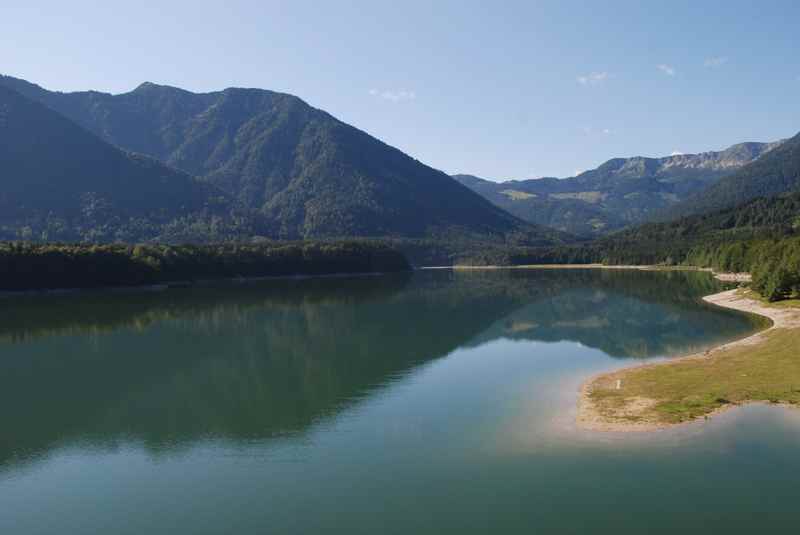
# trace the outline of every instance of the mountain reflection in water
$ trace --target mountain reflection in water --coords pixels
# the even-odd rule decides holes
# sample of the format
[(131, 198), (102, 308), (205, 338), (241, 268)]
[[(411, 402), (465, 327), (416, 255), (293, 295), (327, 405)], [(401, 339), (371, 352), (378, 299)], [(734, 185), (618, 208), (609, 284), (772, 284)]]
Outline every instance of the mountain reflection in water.
[(301, 433), (313, 423), (330, 417), (400, 375), (462, 347), (473, 347), (501, 338), (550, 342), (564, 340), (575, 341), (618, 358), (645, 358), (686, 353), (752, 328), (749, 317), (702, 305), (697, 298), (720, 288), (707, 274), (684, 272), (656, 273), (588, 270), (459, 272), (445, 270), (376, 277), (276, 281), (148, 293), (92, 293), (64, 296), (8, 298), (0, 302), (0, 442), (0, 466), (9, 467), (44, 454), (53, 448), (80, 442), (108, 448), (123, 440), (135, 440), (155, 453), (210, 438), (237, 441), (263, 440), (289, 433)]

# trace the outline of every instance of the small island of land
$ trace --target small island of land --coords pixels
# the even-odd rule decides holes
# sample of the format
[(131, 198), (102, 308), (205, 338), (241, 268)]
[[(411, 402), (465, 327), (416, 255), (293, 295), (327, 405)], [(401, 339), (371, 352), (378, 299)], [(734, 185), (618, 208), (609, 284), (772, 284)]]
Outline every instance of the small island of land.
[(741, 288), (718, 293), (704, 298), (709, 303), (766, 317), (773, 323), (770, 327), (746, 338), (716, 347), (705, 352), (668, 361), (628, 368), (595, 376), (583, 384), (580, 395), (577, 422), (580, 428), (599, 431), (649, 431), (695, 420), (750, 402), (763, 402), (788, 405), (800, 405), (800, 300), (789, 300), (767, 304), (755, 292)]

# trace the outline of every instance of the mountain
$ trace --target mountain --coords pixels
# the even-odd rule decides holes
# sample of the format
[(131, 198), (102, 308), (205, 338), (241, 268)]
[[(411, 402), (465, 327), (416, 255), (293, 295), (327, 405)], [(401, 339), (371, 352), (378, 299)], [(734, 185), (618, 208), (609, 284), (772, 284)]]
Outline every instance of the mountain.
[(767, 154), (717, 182), (708, 188), (695, 194), (665, 213), (672, 218), (734, 207), (757, 197), (767, 197), (789, 192), (800, 191), (800, 133)]
[(498, 208), (446, 175), (291, 95), (256, 89), (233, 88), (200, 95), (176, 88), (146, 83), (129, 93), (114, 95), (94, 91), (71, 93), (52, 92), (20, 79), (1, 77), (0, 84), (9, 86), (71, 119), (116, 146), (147, 155), (201, 179), (227, 193), (241, 209), (257, 211), (265, 219), (270, 238), (297, 238), (351, 236), (384, 236), (421, 237), (457, 235), (496, 239), (513, 235), (533, 242), (550, 243), (558, 234), (524, 222)]
[[(800, 192), (770, 197), (761, 197), (731, 208), (683, 217), (672, 221), (647, 223), (595, 239), (589, 243), (526, 251), (518, 251), (509, 263), (594, 263), (651, 265), (664, 264), (668, 265), (683, 264), (705, 267), (714, 267), (726, 271), (749, 271), (756, 264), (777, 260), (768, 256), (758, 257), (765, 244), (786, 244), (800, 237)], [(782, 258), (796, 272), (800, 257), (792, 258)]]
[(178, 219), (195, 215), (217, 213), (227, 202), (224, 194), (211, 185), (197, 181), (188, 174), (172, 169), (149, 157), (128, 153), (113, 146), (54, 111), (0, 85), (0, 237), (7, 239), (17, 238), (109, 241), (134, 236), (138, 238)]
[(766, 143), (749, 142), (735, 145), (723, 151), (676, 155), (659, 158), (636, 157), (611, 159), (599, 167), (566, 179), (548, 178), (495, 182), (468, 175), (455, 175), (456, 180), (477, 192), (498, 206), (525, 220), (583, 236), (597, 236), (643, 221), (704, 189), (726, 175), (743, 167), (776, 148), (782, 142)]
[(746, 239), (777, 238), (800, 233), (800, 192), (770, 197), (760, 197), (730, 208), (682, 217), (671, 221), (649, 223), (625, 230), (599, 240), (598, 243), (625, 243), (650, 244), (655, 247), (659, 244), (703, 244), (711, 242), (729, 242)]
[(694, 215), (663, 223), (652, 223), (618, 233), (596, 241), (591, 246), (593, 250), (592, 260), (609, 263), (666, 264), (681, 264), (713, 268), (724, 272), (748, 272), (752, 274), (751, 288), (770, 301), (800, 296), (800, 191), (777, 196), (757, 198), (740, 205), (713, 212)]

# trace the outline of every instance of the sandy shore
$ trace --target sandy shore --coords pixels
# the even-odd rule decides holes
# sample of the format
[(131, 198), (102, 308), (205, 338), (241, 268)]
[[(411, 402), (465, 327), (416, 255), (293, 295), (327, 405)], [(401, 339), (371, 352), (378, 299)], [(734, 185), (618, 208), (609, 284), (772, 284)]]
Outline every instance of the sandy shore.
[(664, 270), (668, 269), (685, 270), (699, 270), (699, 268), (688, 266), (673, 266), (641, 265), (610, 265), (596, 263), (592, 264), (533, 264), (511, 265), (507, 266), (499, 265), (458, 265), (438, 267), (430, 267), (422, 269), (444, 269), (467, 270), (496, 270), (535, 269), (598, 269), (621, 270)]
[[(755, 346), (764, 342), (766, 333), (776, 329), (800, 329), (800, 309), (770, 307), (757, 300), (740, 295), (738, 290), (729, 290), (704, 297), (704, 301), (718, 306), (759, 315), (770, 319), (772, 323), (770, 327), (748, 337), (718, 346), (699, 354), (693, 354), (663, 362), (632, 367), (596, 375), (584, 382), (580, 390), (578, 405), (577, 423), (580, 428), (597, 431), (606, 431), (623, 432), (656, 430), (679, 425), (652, 421), (631, 421), (625, 419), (655, 405), (656, 400), (645, 398), (632, 399), (626, 405), (624, 410), (612, 417), (600, 413), (594, 405), (590, 395), (594, 386), (610, 376), (630, 369), (657, 366), (666, 366), (692, 359), (709, 359), (733, 348), (745, 346)], [(725, 405), (715, 413), (721, 412), (738, 405)]]
[(729, 282), (748, 282), (752, 280), (750, 273), (733, 273), (717, 272), (710, 268), (703, 268), (692, 266), (635, 265), (610, 265), (596, 263), (592, 264), (538, 264), (505, 266), (497, 265), (476, 266), (472, 265), (434, 266), (419, 268), (424, 269), (485, 270), (552, 269), (594, 269), (617, 270), (662, 271), (694, 271), (709, 272), (720, 281)]
[(723, 273), (715, 272), (712, 270), (702, 269), (705, 271), (711, 271), (714, 276), (719, 280), (725, 282), (751, 282), (752, 278), (751, 274), (747, 273)]

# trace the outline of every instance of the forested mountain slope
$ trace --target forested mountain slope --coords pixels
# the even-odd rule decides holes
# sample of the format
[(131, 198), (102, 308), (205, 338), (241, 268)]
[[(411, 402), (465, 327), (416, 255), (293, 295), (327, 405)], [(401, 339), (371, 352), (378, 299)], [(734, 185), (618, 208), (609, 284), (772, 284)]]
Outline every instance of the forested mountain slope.
[(116, 239), (151, 237), (160, 232), (164, 226), (181, 218), (192, 216), (208, 217), (226, 210), (228, 201), (223, 193), (211, 185), (197, 181), (188, 174), (172, 169), (149, 157), (127, 153), (109, 144), (54, 111), (0, 85), (0, 238), (12, 238), (110, 241)]
[(265, 218), (270, 238), (288, 238), (354, 236), (387, 236), (420, 237), (459, 235), (498, 240), (513, 235), (514, 239), (532, 243), (551, 243), (560, 239), (558, 233), (536, 227), (511, 216), (441, 172), (427, 166), (396, 149), (290, 95), (263, 90), (232, 88), (203, 95), (146, 82), (130, 93), (115, 95), (96, 92), (56, 93), (16, 78), (2, 77), (0, 82), (34, 98), (121, 148), (147, 154), (220, 188), (242, 208), (256, 210)]
[(797, 238), (800, 234), (800, 192), (773, 197), (755, 199), (739, 206), (706, 214), (695, 215), (668, 222), (648, 223), (596, 239), (590, 242), (552, 247), (528, 247), (484, 248), (463, 259), (463, 263), (496, 264), (578, 264), (595, 263), (644, 265), (688, 263), (709, 251), (734, 249), (745, 243), (766, 241), (771, 242)]
[(776, 239), (800, 233), (800, 192), (773, 197), (756, 199), (735, 207), (703, 214), (693, 215), (667, 222), (651, 223), (632, 228), (598, 240), (597, 244), (604, 248), (616, 251), (616, 255), (628, 254), (632, 256), (652, 254), (655, 258), (645, 263), (658, 263), (670, 258), (676, 259), (693, 247), (755, 239)]

